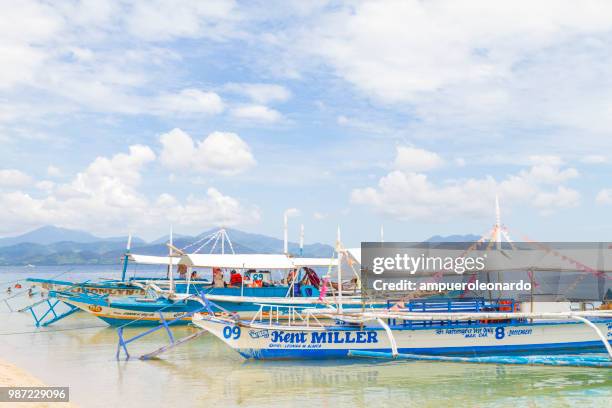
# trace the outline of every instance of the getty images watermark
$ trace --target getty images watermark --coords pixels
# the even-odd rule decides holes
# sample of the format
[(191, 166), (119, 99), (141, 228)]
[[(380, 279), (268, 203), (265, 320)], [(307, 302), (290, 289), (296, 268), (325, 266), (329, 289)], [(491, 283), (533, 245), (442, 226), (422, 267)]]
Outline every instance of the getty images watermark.
[(386, 243), (365, 241), (362, 245), (361, 258), (362, 295), (368, 299), (413, 298), (437, 296), (447, 298), (483, 297), (538, 301), (603, 301), (606, 295), (611, 296), (610, 279), (612, 268), (612, 246), (608, 243), (498, 243), (445, 242), (431, 243), (398, 242)]

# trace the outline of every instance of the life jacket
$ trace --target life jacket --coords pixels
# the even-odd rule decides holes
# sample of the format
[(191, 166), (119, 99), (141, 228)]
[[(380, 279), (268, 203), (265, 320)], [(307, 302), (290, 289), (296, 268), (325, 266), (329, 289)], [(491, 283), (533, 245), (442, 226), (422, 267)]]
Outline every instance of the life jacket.
[(241, 285), (242, 283), (242, 277), (239, 273), (235, 273), (230, 275), (230, 285), (235, 286)]

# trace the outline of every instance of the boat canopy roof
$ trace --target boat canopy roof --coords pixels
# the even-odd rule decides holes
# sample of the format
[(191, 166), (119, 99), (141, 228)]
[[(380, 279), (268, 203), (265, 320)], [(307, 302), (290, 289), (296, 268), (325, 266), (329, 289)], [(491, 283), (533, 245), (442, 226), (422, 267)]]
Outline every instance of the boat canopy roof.
[(213, 267), (243, 269), (292, 269), (304, 266), (315, 267), (322, 267), (337, 266), (337, 259), (333, 258), (296, 258), (280, 254), (186, 254), (181, 257), (179, 264), (183, 264), (192, 267)]
[(357, 263), (361, 264), (361, 248), (348, 248), (347, 250), (349, 254)]
[[(170, 262), (170, 257), (166, 256), (155, 256), (147, 255), (129, 254), (127, 259), (131, 262), (139, 264), (158, 265), (168, 265)], [(172, 265), (177, 265), (180, 259), (179, 257), (172, 257)]]

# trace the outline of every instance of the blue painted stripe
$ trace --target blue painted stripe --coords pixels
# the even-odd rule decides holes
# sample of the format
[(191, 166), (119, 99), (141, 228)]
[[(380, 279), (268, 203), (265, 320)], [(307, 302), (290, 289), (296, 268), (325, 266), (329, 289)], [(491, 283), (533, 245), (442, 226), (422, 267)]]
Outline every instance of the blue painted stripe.
[[(452, 347), (430, 348), (399, 348), (398, 353), (409, 354), (436, 355), (472, 356), (495, 355), (533, 355), (541, 351), (547, 354), (565, 354), (595, 352), (607, 352), (601, 341), (591, 341), (587, 342), (570, 342), (566, 343), (511, 345), (495, 346)], [(348, 357), (348, 349), (237, 349), (242, 356), (248, 359), (332, 359)], [(359, 351), (378, 352), (390, 352), (388, 348), (374, 348), (370, 349), (358, 349)]]
[[(112, 326), (120, 326), (125, 325), (129, 323), (129, 327), (135, 327), (156, 326), (162, 324), (161, 320), (136, 320), (139, 319), (135, 317), (131, 317), (124, 319), (114, 318), (99, 316), (95, 316)], [(192, 322), (189, 318), (188, 320), (181, 320), (173, 323), (171, 327), (173, 327), (176, 325), (186, 325)]]

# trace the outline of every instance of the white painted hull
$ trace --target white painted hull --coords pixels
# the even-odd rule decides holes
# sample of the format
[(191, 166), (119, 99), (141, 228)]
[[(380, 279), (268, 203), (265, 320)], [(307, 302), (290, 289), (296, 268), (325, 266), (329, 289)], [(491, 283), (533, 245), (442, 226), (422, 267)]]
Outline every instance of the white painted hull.
[[(470, 355), (520, 353), (541, 354), (560, 352), (574, 352), (599, 350), (605, 351), (603, 343), (594, 330), (583, 323), (540, 321), (542, 322), (516, 324), (502, 323), (494, 325), (474, 324), (470, 326), (442, 327), (410, 329), (393, 329), (393, 333), (399, 352), (409, 354), (445, 354)], [(356, 327), (337, 327), (326, 330), (319, 329), (313, 330), (296, 331), (281, 327), (277, 329), (238, 326), (218, 321), (213, 321), (201, 315), (195, 315), (193, 320), (196, 325), (211, 332), (246, 358), (265, 359), (312, 358), (335, 358), (346, 357), (349, 350), (389, 352), (391, 348), (390, 340), (385, 331), (378, 327), (371, 327), (360, 330)], [(609, 342), (612, 338), (612, 321), (596, 323)]]

